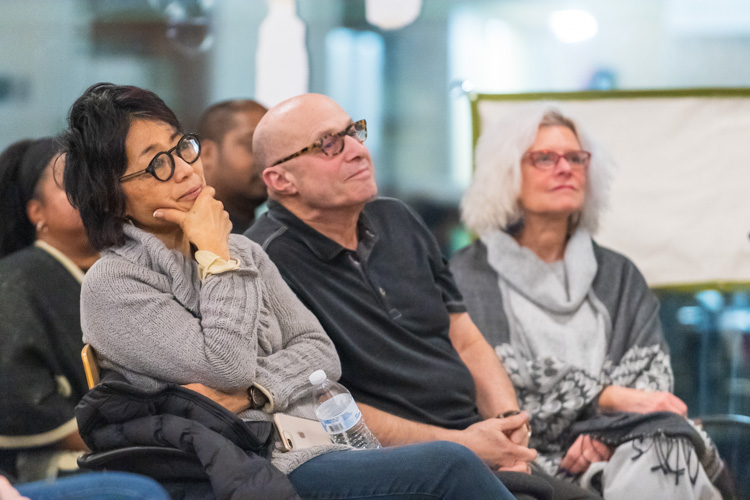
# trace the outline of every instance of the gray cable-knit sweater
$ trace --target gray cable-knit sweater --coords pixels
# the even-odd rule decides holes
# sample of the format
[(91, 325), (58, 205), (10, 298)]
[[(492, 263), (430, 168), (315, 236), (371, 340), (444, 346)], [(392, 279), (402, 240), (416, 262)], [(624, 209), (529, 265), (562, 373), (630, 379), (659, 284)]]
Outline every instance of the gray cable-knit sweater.
[[(339, 360), (334, 347), (314, 315), (304, 307), (284, 282), (275, 266), (259, 246), (243, 236), (230, 235), (230, 255), (241, 263), (239, 270), (208, 276), (202, 283), (198, 276), (197, 263), (175, 250), (169, 250), (158, 238), (131, 225), (125, 225), (126, 243), (121, 247), (108, 249), (86, 275), (82, 288), (81, 313), (83, 339), (96, 350), (102, 367), (119, 372), (134, 385), (144, 389), (156, 389), (168, 382), (180, 384), (200, 383), (219, 390), (246, 388), (253, 383), (259, 384), (273, 395), (273, 411), (314, 419), (308, 374), (317, 369), (324, 369), (331, 379), (338, 379), (340, 372)], [(331, 445), (286, 453), (276, 450), (272, 456), (272, 463), (286, 474), (316, 455), (344, 447)], [(239, 415), (246, 420), (272, 420), (270, 412), (248, 410)]]

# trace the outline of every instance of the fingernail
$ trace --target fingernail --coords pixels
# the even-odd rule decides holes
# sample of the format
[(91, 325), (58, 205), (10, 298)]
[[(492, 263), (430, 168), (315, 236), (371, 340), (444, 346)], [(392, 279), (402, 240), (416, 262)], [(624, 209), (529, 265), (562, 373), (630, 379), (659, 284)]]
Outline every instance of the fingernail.
[(153, 213), (153, 217), (157, 218), (161, 218), (163, 215), (161, 211), (157, 210)]

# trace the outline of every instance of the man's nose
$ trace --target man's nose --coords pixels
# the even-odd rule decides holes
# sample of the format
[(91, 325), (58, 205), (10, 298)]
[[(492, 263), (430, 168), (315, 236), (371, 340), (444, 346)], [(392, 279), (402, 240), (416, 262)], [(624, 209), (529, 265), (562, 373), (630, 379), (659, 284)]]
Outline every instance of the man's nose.
[(350, 135), (345, 135), (343, 139), (344, 141), (344, 149), (343, 154), (349, 154), (356, 153), (357, 155), (361, 154), (363, 150), (367, 152), (367, 149), (363, 142)]

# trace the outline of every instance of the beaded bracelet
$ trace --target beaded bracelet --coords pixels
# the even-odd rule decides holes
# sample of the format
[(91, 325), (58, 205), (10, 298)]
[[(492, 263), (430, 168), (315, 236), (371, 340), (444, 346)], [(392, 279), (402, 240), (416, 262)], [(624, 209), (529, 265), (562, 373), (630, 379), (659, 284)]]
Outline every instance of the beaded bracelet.
[(496, 418), (506, 418), (512, 416), (517, 415), (521, 413), (520, 410), (510, 410), (498, 415)]

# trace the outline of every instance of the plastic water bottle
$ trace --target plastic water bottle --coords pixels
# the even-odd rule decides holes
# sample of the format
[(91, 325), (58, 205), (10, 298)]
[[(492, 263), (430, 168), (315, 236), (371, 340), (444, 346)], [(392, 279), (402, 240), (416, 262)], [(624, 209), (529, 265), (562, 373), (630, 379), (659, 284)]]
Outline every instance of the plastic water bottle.
[(366, 425), (358, 407), (348, 390), (340, 384), (328, 379), (323, 370), (317, 370), (309, 376), (309, 380), (313, 387), (313, 399), (315, 414), (326, 431), (335, 443), (349, 445), (356, 448), (379, 448), (380, 444)]

